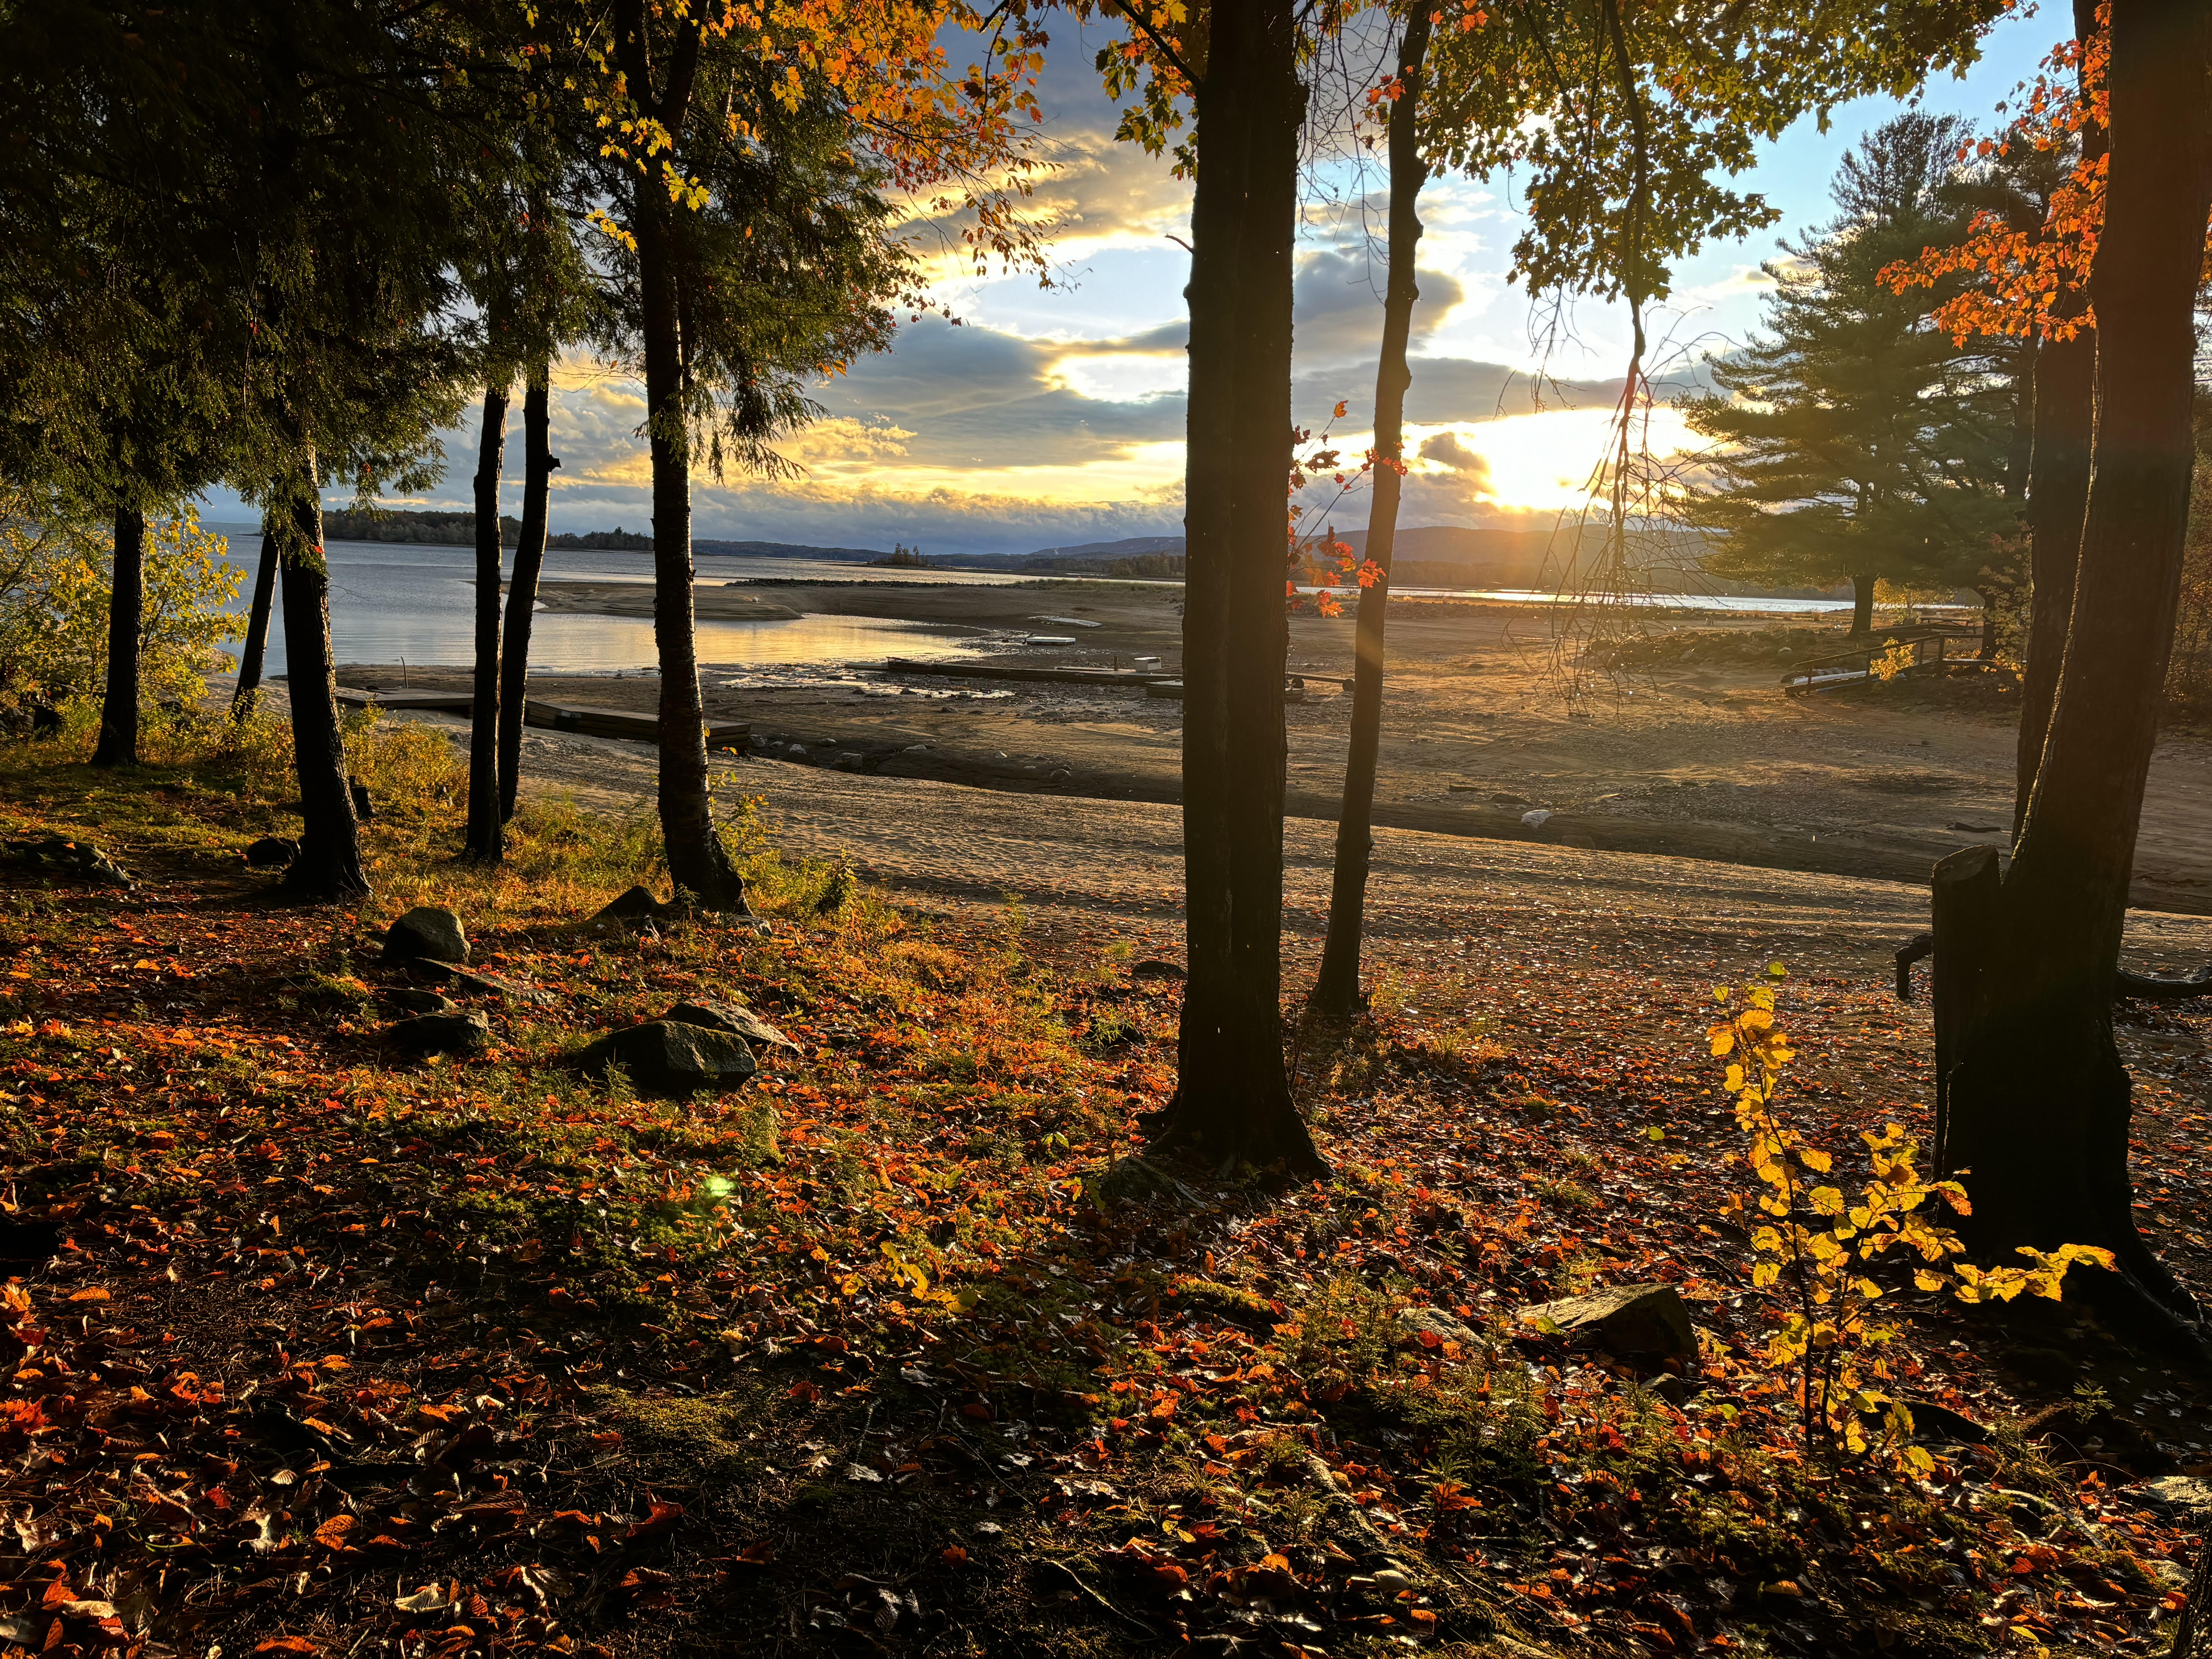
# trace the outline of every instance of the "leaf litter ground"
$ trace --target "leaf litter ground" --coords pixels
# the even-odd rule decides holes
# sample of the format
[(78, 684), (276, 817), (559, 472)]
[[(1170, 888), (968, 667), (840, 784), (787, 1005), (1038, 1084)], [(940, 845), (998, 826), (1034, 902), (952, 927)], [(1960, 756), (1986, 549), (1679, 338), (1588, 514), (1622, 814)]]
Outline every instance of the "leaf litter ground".
[[(72, 769), (12, 772), (0, 823), (8, 839), (92, 834), (140, 878), (129, 891), (11, 872), (0, 1085), (7, 1126), (0, 1639), (35, 1652), (173, 1653), (1148, 1652), (1802, 1653), (2156, 1652), (2172, 1621), (2201, 1521), (2148, 1483), (2212, 1461), (2202, 1386), (2124, 1355), (2069, 1308), (1990, 1317), (1899, 1294), (1934, 1475), (1802, 1462), (1784, 1385), (1757, 1358), (1780, 1304), (1750, 1288), (1747, 1243), (1722, 1214), (1736, 1130), (1701, 1045), (1710, 986), (1747, 966), (1729, 930), (1600, 928), (1566, 908), (1494, 934), (1462, 908), (1386, 943), (1371, 1021), (1297, 1041), (1300, 1093), (1338, 1176), (1304, 1188), (1101, 1180), (1171, 1087), (1176, 981), (1142, 964), (1176, 951), (1168, 926), (951, 902), (904, 910), (830, 867), (748, 853), (770, 920), (586, 939), (569, 926), (643, 867), (635, 827), (527, 815), (506, 876), (452, 866), (449, 807), (386, 811), (372, 836), (380, 897), (358, 912), (280, 908), (237, 850), (282, 821), (270, 803), (204, 763), (108, 786)], [(1784, 1004), (1802, 1053), (1799, 1122), (1846, 1157), (1859, 1130), (1923, 1116), (1925, 1027), (1875, 983), (1804, 960)], [(706, 994), (744, 999), (793, 1036), (746, 1092), (687, 1104), (644, 1101), (558, 1063), (592, 1033)], [(508, 991), (483, 1054), (405, 1067), (378, 1047), (402, 975), (379, 962), (379, 924), (416, 901), (452, 902)], [(2141, 1194), (2172, 1261), (2206, 1287), (2203, 1017), (2157, 1010), (2125, 1029), (2139, 1081)], [(1521, 1305), (1613, 1283), (1674, 1284), (1705, 1334), (1679, 1376), (1614, 1364), (1516, 1320)], [(1465, 1340), (1401, 1321), (1407, 1307), (1439, 1310)]]

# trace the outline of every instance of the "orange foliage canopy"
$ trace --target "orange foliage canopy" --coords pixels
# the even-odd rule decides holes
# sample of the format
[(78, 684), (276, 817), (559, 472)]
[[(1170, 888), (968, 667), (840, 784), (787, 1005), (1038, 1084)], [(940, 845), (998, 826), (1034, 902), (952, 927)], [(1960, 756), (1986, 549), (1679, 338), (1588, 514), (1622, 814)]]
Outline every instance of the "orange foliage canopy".
[[(2065, 340), (2094, 324), (2094, 313), (2082, 297), (2101, 226), (2107, 158), (2101, 143), (2084, 142), (2085, 135), (2100, 135), (2106, 123), (2106, 27), (2086, 40), (2063, 42), (2044, 60), (2043, 71), (2027, 89), (2027, 106), (2000, 138), (1979, 140), (1970, 153), (1999, 160), (2021, 146), (2047, 152), (2077, 149), (2083, 152), (2052, 198), (2044, 224), (2024, 231), (1992, 210), (1978, 213), (1963, 240), (1949, 247), (1930, 249), (1885, 268), (1881, 279), (1896, 291), (1934, 287), (1944, 277), (1964, 272), (1977, 280), (1936, 309), (1934, 320), (1961, 343), (1972, 335)], [(2108, 21), (2109, 6), (2100, 6), (2100, 26)]]
[(2078, 160), (2052, 196), (2044, 224), (2025, 231), (1990, 210), (1978, 214), (1961, 242), (1887, 266), (1881, 276), (1894, 291), (1934, 287), (1943, 277), (1963, 272), (1975, 280), (1935, 311), (1935, 321), (1960, 343), (1975, 335), (2065, 341), (2095, 324), (2085, 295), (2102, 222), (2107, 158), (2101, 137), (2106, 123), (2109, 1), (2099, 8), (2099, 30), (2087, 40), (2063, 41), (2045, 58), (2042, 72), (2027, 89), (2027, 107), (2001, 137), (1980, 140), (1967, 155), (2000, 161), (2019, 145), (2045, 152), (2078, 150)]

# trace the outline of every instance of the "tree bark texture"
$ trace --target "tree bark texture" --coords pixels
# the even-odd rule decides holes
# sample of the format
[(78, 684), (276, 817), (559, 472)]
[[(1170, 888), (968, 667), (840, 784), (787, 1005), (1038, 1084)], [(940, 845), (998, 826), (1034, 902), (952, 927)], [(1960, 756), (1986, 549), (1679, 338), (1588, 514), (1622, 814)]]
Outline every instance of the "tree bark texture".
[(1851, 578), (1854, 592), (1854, 604), (1851, 632), (1854, 636), (1863, 636), (1871, 633), (1877, 578), (1869, 574), (1856, 574)]
[[(285, 515), (280, 551), (282, 610), (287, 659), (287, 682), (303, 826), (298, 853), (282, 884), (290, 892), (310, 899), (342, 900), (366, 895), (370, 890), (362, 860), (336, 699), (335, 672), (330, 634), (327, 568), (322, 543), (320, 505), (311, 454), (305, 475), (291, 482), (280, 501)], [(264, 532), (276, 516), (274, 511), (264, 518)]]
[(1392, 106), (1388, 136), (1390, 186), (1388, 226), (1389, 250), (1382, 347), (1376, 389), (1376, 452), (1377, 456), (1364, 555), (1382, 573), (1379, 580), (1358, 592), (1355, 624), (1355, 668), (1348, 754), (1334, 855), (1331, 907), (1322, 961), (1311, 1000), (1312, 1011), (1328, 1019), (1347, 1018), (1358, 1005), (1365, 893), (1372, 848), (1372, 806), (1379, 755), (1387, 609), (1402, 477), (1392, 464), (1401, 459), (1403, 408), (1411, 378), (1407, 356), (1412, 310), (1419, 296), (1416, 263), (1421, 226), (1416, 209), (1428, 172), (1419, 149), (1417, 123), (1421, 79), (1431, 26), (1428, 9), (1416, 5), (1407, 15), (1398, 61), (1400, 94)]
[(654, 626), (660, 682), (659, 716), (659, 808), (670, 876), (679, 892), (708, 910), (746, 910), (744, 884), (713, 822), (694, 624), (688, 434), (684, 402), (677, 247), (671, 207), (658, 182), (643, 179), (635, 185), (635, 229), (641, 285), (653, 519), (655, 593)]
[(242, 720), (252, 714), (263, 678), (266, 647), (276, 586), (280, 537), (277, 515), (283, 508), (272, 505), (264, 512), (261, 547), (232, 708), (233, 718)]
[(2035, 389), (2035, 425), (2028, 509), (2032, 591), (2017, 750), (2014, 832), (2016, 838), (2025, 820), (2060, 675), (2073, 606), (2089, 483), (2094, 417), (2097, 345), (2094, 330), (2086, 329), (2069, 340), (2048, 342), (2040, 356)]
[(92, 763), (100, 767), (137, 763), (140, 716), (140, 661), (143, 623), (145, 515), (138, 508), (118, 506), (114, 516), (106, 663), (100, 729)]
[(533, 612), (547, 540), (550, 471), (560, 465), (550, 452), (550, 363), (541, 361), (531, 372), (526, 386), (524, 413), (525, 479), (520, 530), (506, 603), (498, 722), (498, 772), (502, 823), (513, 818), (516, 805)]
[(497, 863), (504, 853), (498, 745), (498, 723), (501, 703), (501, 617), (502, 555), (499, 506), (508, 399), (507, 386), (488, 386), (483, 400), (478, 465), (474, 482), (476, 553), (475, 635), (465, 847), (467, 856), (479, 862)]
[[(2096, 334), (2086, 327), (2067, 340), (2045, 341), (2039, 354), (2034, 388), (2028, 510), (2032, 586), (2028, 637), (2022, 681), (2022, 713), (2017, 744), (2014, 837), (2017, 841), (2026, 818), (2061, 673), (2074, 602), (2090, 479), (2097, 390)], [(2086, 40), (2099, 27), (2096, 0), (2074, 0), (2075, 38)], [(2108, 133), (2093, 120), (2081, 129), (2084, 160), (2094, 160), (2108, 152)], [(2077, 317), (2086, 309), (2089, 296), (2077, 289), (2057, 295), (2052, 308), (2061, 317)]]
[(2112, 1006), (2133, 854), (2178, 599), (2192, 461), (2193, 308), (2212, 182), (2212, 108), (2205, 94), (2212, 12), (2194, 0), (2113, 0), (2111, 26), (2110, 160), (2105, 222), (2091, 283), (2100, 327), (2096, 352), (2098, 420), (2078, 580), (2055, 700), (2014, 860), (2001, 885), (1992, 945), (1967, 1028), (1938, 1040), (1959, 1056), (1948, 1082), (1948, 1140), (1975, 1206), (1966, 1237), (1986, 1253), (2074, 1242), (2112, 1249), (2141, 1311), (2189, 1317), (2195, 1305), (2136, 1231), (2128, 1158), (2130, 1085), (2112, 1038)]
[(1178, 1042), (1179, 1085), (1157, 1138), (1223, 1166), (1283, 1161), (1300, 1175), (1324, 1170), (1291, 1097), (1282, 1049), (1279, 948), (1285, 745), (1283, 707), (1287, 649), (1285, 488), (1291, 460), (1291, 347), (1298, 137), (1306, 98), (1296, 70), (1297, 28), (1291, 0), (1225, 0), (1212, 12), (1207, 65), (1194, 99), (1199, 165), (1193, 216), (1187, 469), (1183, 787), (1188, 968)]

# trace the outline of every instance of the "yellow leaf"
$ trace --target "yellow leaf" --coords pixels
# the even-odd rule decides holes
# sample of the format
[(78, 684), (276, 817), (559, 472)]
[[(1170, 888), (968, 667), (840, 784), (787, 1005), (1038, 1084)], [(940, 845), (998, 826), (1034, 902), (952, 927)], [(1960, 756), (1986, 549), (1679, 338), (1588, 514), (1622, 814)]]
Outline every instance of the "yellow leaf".
[(1817, 1173), (1827, 1173), (1832, 1169), (1832, 1160), (1830, 1155), (1823, 1152), (1808, 1148), (1800, 1148), (1797, 1154), (1800, 1161), (1803, 1165)]
[(1717, 1057), (1725, 1056), (1732, 1052), (1735, 1045), (1735, 1031), (1729, 1024), (1713, 1027), (1710, 1032), (1711, 1042), (1711, 1053)]
[(1839, 1216), (1844, 1214), (1845, 1207), (1844, 1197), (1839, 1189), (1832, 1187), (1819, 1187), (1813, 1189), (1809, 1195), (1809, 1205), (1815, 1213), (1826, 1216)]

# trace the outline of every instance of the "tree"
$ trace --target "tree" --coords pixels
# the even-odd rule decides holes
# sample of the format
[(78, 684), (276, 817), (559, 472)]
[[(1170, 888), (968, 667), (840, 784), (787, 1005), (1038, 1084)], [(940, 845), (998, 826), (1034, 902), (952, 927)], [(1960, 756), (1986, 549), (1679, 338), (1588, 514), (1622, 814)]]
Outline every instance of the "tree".
[(1689, 424), (1721, 445), (1705, 459), (1718, 483), (1692, 498), (1692, 518), (1720, 542), (1705, 565), (1722, 575), (1785, 584), (1850, 580), (1854, 588), (1853, 632), (1867, 633), (1879, 579), (1948, 582), (1979, 568), (2012, 520), (2004, 490), (2012, 388), (1980, 353), (1970, 353), (1931, 323), (1932, 305), (1881, 283), (1879, 274), (1898, 258), (1953, 239), (1959, 228), (1944, 202), (1962, 131), (1955, 120), (1913, 112), (1883, 125), (1844, 161), (1833, 191), (1842, 216), (1766, 270), (1777, 285), (1765, 307), (1771, 336), (1713, 363), (1718, 392), (1685, 402)]
[(1940, 1166), (1971, 1171), (1972, 1241), (1990, 1253), (2051, 1240), (2104, 1246), (2118, 1258), (2116, 1274), (2091, 1276), (2106, 1301), (2144, 1326), (2204, 1352), (2194, 1303), (2142, 1237), (2134, 1218), (2128, 1158), (2131, 1087), (2112, 1036), (2112, 1004), (2136, 839), (2175, 617), (2194, 459), (2195, 313), (2212, 201), (2212, 15), (2185, 0), (2112, 0), (2102, 202), (2088, 285), (2096, 321), (2096, 424), (2073, 604), (2051, 710), (2010, 866), (2001, 873), (1992, 848), (1968, 849), (1938, 866), (1936, 885)]
[(2094, 420), (2095, 329), (2088, 294), (2090, 264), (2102, 217), (2107, 152), (2104, 85), (2107, 42), (2094, 0), (2075, 0), (2075, 38), (2056, 47), (2028, 94), (2025, 111), (1984, 150), (2042, 197), (2039, 216), (2029, 200), (1983, 204), (1961, 237), (1888, 268), (1882, 279), (1901, 291), (1949, 283), (1954, 291), (1935, 311), (1936, 321), (1961, 343), (1972, 337), (2025, 343), (2035, 355), (2027, 514), (2033, 592), (2015, 771), (2014, 837), (2024, 823), (2055, 696), (2073, 603), (2088, 488)]
[(1379, 754), (1389, 583), (1402, 477), (1404, 401), (1412, 377), (1407, 357), (1413, 307), (1418, 298), (1417, 254), (1421, 229), (1417, 202), (1428, 173), (1419, 146), (1419, 118), (1431, 21), (1425, 0), (1416, 0), (1402, 23), (1396, 71), (1389, 88), (1387, 128), (1389, 173), (1388, 259), (1382, 337), (1376, 375), (1374, 486), (1364, 555), (1372, 571), (1363, 569), (1355, 617), (1355, 665), (1349, 745), (1332, 876), (1332, 896), (1323, 957), (1309, 1006), (1324, 1018), (1346, 1018), (1358, 1006), (1365, 891), (1372, 849), (1372, 805)]
[[(1282, 1076), (1279, 1000), (1283, 665), (1280, 545), (1258, 554), (1260, 448), (1266, 447), (1275, 480), (1290, 476), (1292, 449), (1274, 388), (1289, 380), (1288, 290), (1297, 146), (1279, 136), (1301, 107), (1297, 38), (1326, 35), (1335, 18), (1326, 5), (1249, 4), (1188, 16), (1180, 8), (1114, 0), (1131, 33), (1098, 55), (1109, 93), (1140, 92), (1119, 135), (1164, 149), (1187, 100), (1196, 120), (1177, 163), (1194, 172), (1186, 533), (1184, 825), (1189, 959), (1175, 1100), (1154, 1128), (1162, 1144), (1192, 1143), (1220, 1161), (1288, 1159), (1295, 1169), (1318, 1167)], [(1661, 198), (1698, 204), (1682, 221), (1692, 246), (1705, 223), (1768, 210), (1709, 183), (1709, 158), (1734, 172), (1800, 112), (1872, 89), (1908, 90), (1928, 70), (1971, 59), (1974, 36), (2002, 9), (2001, 0), (1936, 0), (1838, 7), (1814, 37), (1785, 0), (1701, 4), (1635, 39), (1615, 4), (1601, 5), (1595, 30), (1571, 6), (1480, 9), (1468, 0), (1447, 32), (1479, 43), (1466, 52), (1433, 52), (1435, 156), (1478, 173), (1525, 161), (1533, 167), (1531, 230), (1516, 247), (1516, 273), (1536, 287), (1658, 298), (1678, 223), (1650, 210)], [(1582, 60), (1562, 71), (1554, 48), (1575, 27)], [(1671, 126), (1654, 132), (1654, 88), (1664, 88)]]
[(1042, 57), (1027, 27), (997, 18), (987, 61), (953, 76), (937, 39), (939, 30), (988, 26), (964, 2), (912, 5), (898, 0), (817, 0), (763, 19), (725, 0), (693, 6), (622, 0), (559, 21), (581, 52), (580, 72), (598, 76), (599, 153), (610, 163), (598, 220), (612, 235), (616, 314), (606, 343), (644, 378), (654, 510), (655, 634), (660, 674), (659, 806), (670, 874), (682, 894), (707, 908), (744, 909), (744, 885), (713, 823), (693, 623), (690, 486), (693, 465), (785, 471), (773, 443), (814, 415), (802, 383), (889, 338), (891, 300), (913, 289), (907, 253), (891, 233), (886, 190), (951, 190), (970, 210), (968, 234), (977, 247), (1018, 252), (1031, 235), (1005, 205), (1024, 179), (1014, 121)]

